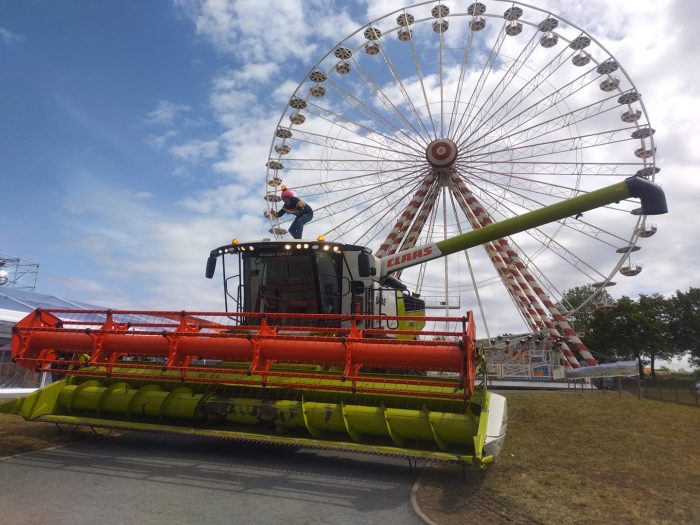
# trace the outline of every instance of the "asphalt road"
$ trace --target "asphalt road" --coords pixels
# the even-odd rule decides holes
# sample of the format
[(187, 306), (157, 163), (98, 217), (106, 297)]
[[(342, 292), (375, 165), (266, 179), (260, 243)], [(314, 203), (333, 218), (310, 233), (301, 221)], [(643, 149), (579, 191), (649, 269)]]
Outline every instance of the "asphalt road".
[(103, 437), (66, 447), (35, 452), (0, 460), (0, 524), (97, 524), (258, 524), (422, 524), (410, 505), (410, 490), (419, 473), (409, 471), (408, 462), (387, 458), (274, 447), (263, 447), (230, 442), (133, 433), (116, 437)]

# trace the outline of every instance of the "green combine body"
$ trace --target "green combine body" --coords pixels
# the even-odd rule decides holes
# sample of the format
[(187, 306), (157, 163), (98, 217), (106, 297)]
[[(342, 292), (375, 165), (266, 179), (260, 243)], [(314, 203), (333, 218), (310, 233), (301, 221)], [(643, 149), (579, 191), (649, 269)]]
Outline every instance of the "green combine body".
[[(212, 278), (218, 259), (237, 259), (239, 284), (234, 288), (223, 270), (226, 312), (158, 312), (95, 310), (35, 310), (14, 327), (12, 344), (13, 360), (21, 366), (66, 377), (25, 397), (0, 405), (0, 412), (18, 414), (29, 420), (71, 425), (169, 433), (447, 461), (483, 466), (492, 462), (502, 447), (507, 425), (506, 399), (477, 384), (477, 372), (486, 368), (476, 344), (476, 331), (471, 312), (460, 318), (425, 318), (424, 302), (393, 276), (392, 272), (629, 197), (640, 197), (643, 214), (666, 213), (665, 197), (659, 187), (639, 177), (430, 245), (413, 247), (378, 259), (365, 247), (315, 241), (264, 241), (233, 243), (211, 251), (205, 275)], [(427, 321), (461, 327), (451, 331), (424, 331)], [(230, 299), (237, 307), (228, 309)]]

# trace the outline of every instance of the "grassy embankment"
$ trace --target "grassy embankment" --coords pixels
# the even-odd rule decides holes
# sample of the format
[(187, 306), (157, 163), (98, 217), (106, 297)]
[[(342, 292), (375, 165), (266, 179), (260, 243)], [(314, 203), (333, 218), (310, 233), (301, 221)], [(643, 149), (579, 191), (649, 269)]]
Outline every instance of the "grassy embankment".
[(424, 477), (418, 496), (420, 506), (430, 518), (442, 525), (461, 524), (527, 523), (578, 524), (604, 523), (667, 524), (700, 524), (700, 408), (623, 396), (587, 392), (562, 394), (540, 393), (508, 394), (509, 410), (509, 429), (504, 449), (497, 463), (484, 472), (468, 471), (465, 480), (460, 468), (452, 465), (430, 468)]

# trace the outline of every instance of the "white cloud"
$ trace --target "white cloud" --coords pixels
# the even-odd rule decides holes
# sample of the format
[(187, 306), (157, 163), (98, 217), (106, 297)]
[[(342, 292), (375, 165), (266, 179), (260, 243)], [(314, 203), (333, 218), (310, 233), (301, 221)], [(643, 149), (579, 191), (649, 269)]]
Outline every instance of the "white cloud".
[(25, 38), (21, 35), (13, 32), (5, 28), (0, 27), (0, 40), (6, 45), (10, 46), (20, 42)]
[(176, 0), (176, 4), (184, 15), (193, 21), (197, 33), (209, 42), (219, 52), (231, 54), (245, 62), (275, 62), (281, 65), (286, 59), (300, 58), (307, 62), (319, 53), (318, 37), (334, 38), (357, 26), (351, 19), (346, 8), (328, 0), (286, 0), (278, 2), (262, 2), (255, 0), (224, 1), (220, 0)]
[(186, 143), (172, 146), (169, 151), (176, 159), (183, 160), (190, 163), (196, 163), (204, 159), (211, 159), (215, 157), (219, 150), (219, 144), (217, 140), (192, 140)]
[(178, 135), (178, 132), (174, 130), (170, 130), (162, 134), (157, 135), (155, 134), (148, 135), (145, 142), (155, 149), (160, 150), (164, 148), (168, 144), (170, 140)]
[(274, 90), (271, 97), (274, 101), (281, 104), (286, 104), (291, 98), (299, 83), (298, 79), (297, 81), (288, 79), (278, 85)]
[[(231, 74), (238, 86), (252, 82), (261, 83), (266, 83), (270, 81), (278, 70), (277, 64), (271, 63), (246, 63), (242, 68), (232, 71)], [(224, 88), (224, 86), (217, 86), (217, 88)]]
[(183, 166), (177, 166), (171, 173), (170, 175), (175, 178), (187, 183), (192, 183), (195, 179), (194, 175), (186, 168)]
[(201, 191), (194, 196), (183, 199), (178, 203), (185, 209), (207, 216), (218, 216), (222, 217), (229, 216), (237, 217), (247, 214), (260, 216), (264, 207), (262, 198), (256, 198), (251, 196), (248, 188), (240, 184), (228, 184), (221, 186)]
[(184, 104), (178, 104), (163, 100), (159, 100), (156, 109), (148, 113), (145, 120), (148, 124), (171, 125), (175, 124), (176, 120), (192, 110), (191, 106)]

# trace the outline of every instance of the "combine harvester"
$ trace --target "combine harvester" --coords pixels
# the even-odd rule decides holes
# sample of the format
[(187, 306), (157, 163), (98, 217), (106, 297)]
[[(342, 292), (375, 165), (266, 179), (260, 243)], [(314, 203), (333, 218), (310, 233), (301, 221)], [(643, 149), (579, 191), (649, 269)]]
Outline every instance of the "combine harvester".
[[(409, 292), (392, 272), (631, 197), (641, 199), (642, 212), (647, 215), (666, 213), (665, 195), (657, 185), (635, 176), (623, 182), (451, 238), (378, 258), (367, 248), (318, 240), (235, 242), (210, 252), (205, 275), (211, 279), (221, 258), (227, 311), (222, 313), (139, 311), (36, 310), (14, 326), (11, 349), (15, 363), (39, 372), (64, 373), (65, 378), (27, 396), (0, 406), (0, 411), (55, 424), (158, 432), (404, 457), (460, 462), (481, 467), (494, 461), (504, 442), (507, 420), (506, 398), (488, 392), (484, 384), (475, 384), (484, 359), (475, 345), (475, 327), (471, 313), (462, 318), (425, 317), (424, 301)], [(426, 321), (458, 322), (459, 331), (422, 331)]]

